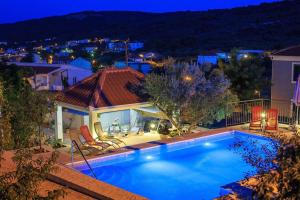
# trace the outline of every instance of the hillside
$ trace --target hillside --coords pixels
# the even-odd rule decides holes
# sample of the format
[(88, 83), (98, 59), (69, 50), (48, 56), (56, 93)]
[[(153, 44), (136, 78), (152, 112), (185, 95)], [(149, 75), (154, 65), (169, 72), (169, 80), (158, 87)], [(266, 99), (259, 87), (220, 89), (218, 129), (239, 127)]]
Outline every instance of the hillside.
[(147, 49), (156, 50), (166, 53), (173, 54), (192, 54), (197, 52), (202, 49), (220, 49), (227, 50), (233, 47), (240, 47), (256, 49), (270, 49), (279, 48), (300, 43), (300, 1), (282, 1), (282, 2), (262, 4), (258, 6), (253, 6), (223, 10), (212, 10), (201, 12), (148, 13), (138, 12), (85, 12), (77, 13), (61, 16), (25, 21), (12, 24), (4, 24), (0, 25), (0, 41), (22, 41), (42, 39), (51, 37), (55, 37), (61, 40), (77, 39), (96, 36), (114, 38), (128, 38), (144, 41)]

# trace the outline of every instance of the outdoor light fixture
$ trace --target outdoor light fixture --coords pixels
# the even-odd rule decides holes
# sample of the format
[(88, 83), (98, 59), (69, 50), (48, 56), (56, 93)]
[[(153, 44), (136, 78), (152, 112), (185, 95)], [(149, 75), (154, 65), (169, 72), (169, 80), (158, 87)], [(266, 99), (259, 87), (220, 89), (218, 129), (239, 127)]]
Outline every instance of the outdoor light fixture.
[(210, 142), (206, 142), (205, 141), (204, 146), (208, 146), (206, 147), (211, 146), (211, 143)]
[(192, 77), (187, 75), (184, 77), (185, 82), (186, 81), (191, 81), (192, 79)]
[(148, 155), (147, 157), (146, 155), (146, 159), (149, 160), (153, 159), (153, 156)]
[(155, 129), (156, 125), (153, 123), (151, 123), (150, 126), (151, 129)]

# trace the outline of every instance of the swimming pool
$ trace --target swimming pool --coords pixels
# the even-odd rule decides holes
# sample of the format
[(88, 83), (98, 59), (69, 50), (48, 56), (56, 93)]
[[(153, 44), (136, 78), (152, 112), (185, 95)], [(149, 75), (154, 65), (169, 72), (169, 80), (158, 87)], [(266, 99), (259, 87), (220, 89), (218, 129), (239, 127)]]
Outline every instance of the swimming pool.
[[(271, 141), (270, 139), (263, 137), (244, 133), (236, 131), (232, 131), (186, 141), (164, 145), (148, 149), (137, 150), (130, 153), (91, 160), (89, 161), (98, 179), (105, 182), (151, 199), (178, 200), (187, 199), (191, 200), (196, 199), (211, 199), (220, 196), (221, 187), (227, 184), (243, 179), (248, 171), (254, 171), (253, 167), (244, 162), (241, 155), (230, 148), (238, 141), (248, 141), (250, 139), (261, 145), (268, 145)], [(78, 164), (73, 167), (86, 175), (93, 176), (85, 164)]]

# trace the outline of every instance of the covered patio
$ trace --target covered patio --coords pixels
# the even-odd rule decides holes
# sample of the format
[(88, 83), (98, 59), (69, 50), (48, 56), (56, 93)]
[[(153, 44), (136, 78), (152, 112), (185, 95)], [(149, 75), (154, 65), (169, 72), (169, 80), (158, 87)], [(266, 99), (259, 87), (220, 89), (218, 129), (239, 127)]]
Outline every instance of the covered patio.
[[(55, 115), (55, 137), (66, 144), (70, 143), (68, 133), (71, 131), (79, 131), (81, 125), (88, 125), (91, 135), (97, 139), (97, 130), (101, 134), (120, 138), (130, 145), (162, 139), (157, 132), (161, 122), (167, 118), (163, 113), (151, 104), (147, 102), (134, 91), (131, 89), (138, 85), (143, 77), (143, 74), (129, 68), (121, 69), (110, 68), (99, 72), (71, 87), (65, 91), (57, 99), (57, 109)], [(98, 124), (98, 129), (94, 126)]]

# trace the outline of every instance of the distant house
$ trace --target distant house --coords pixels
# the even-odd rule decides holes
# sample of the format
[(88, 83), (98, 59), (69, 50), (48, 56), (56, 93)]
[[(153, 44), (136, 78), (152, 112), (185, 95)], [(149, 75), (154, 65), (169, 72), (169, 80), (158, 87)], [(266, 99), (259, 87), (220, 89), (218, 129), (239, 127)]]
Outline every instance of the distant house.
[(125, 51), (125, 45), (124, 41), (112, 41), (107, 44), (109, 46), (107, 46), (110, 51), (115, 52), (121, 52)]
[(70, 86), (73, 85), (92, 74), (91, 70), (88, 70), (69, 65), (46, 64), (38, 63), (23, 63), (18, 62), (14, 63), (8, 63), (10, 64), (14, 64), (20, 67), (28, 68), (32, 69), (32, 73), (27, 77), (32, 87), (38, 90), (47, 90), (52, 91), (63, 90), (66, 85)]
[(272, 64), (272, 79), (271, 96), (272, 100), (279, 100), (283, 101), (290, 102), (293, 97), (293, 94), (296, 82), (300, 73), (300, 45), (296, 46), (292, 46), (278, 51), (271, 54)]
[(152, 69), (152, 65), (146, 62), (128, 62), (128, 66), (126, 66), (126, 62), (124, 61), (116, 61), (114, 64), (114, 66), (120, 69), (128, 67), (130, 67), (135, 70), (144, 74), (146, 74), (150, 73)]
[(129, 42), (128, 45), (128, 49), (131, 51), (137, 51), (135, 50), (140, 49), (144, 47), (144, 43), (143, 42), (135, 41), (131, 41), (133, 42)]
[(71, 40), (66, 42), (66, 45), (70, 47), (77, 46), (80, 44), (87, 44), (91, 42), (90, 39), (84, 39), (80, 40)]
[(84, 50), (85, 51), (90, 54), (91, 54), (97, 51), (98, 47), (96, 46), (88, 46), (83, 48)]
[[(120, 52), (125, 51), (125, 42), (123, 41), (118, 40), (116, 41), (112, 41), (108, 43), (108, 49), (111, 51), (116, 52)], [(133, 42), (129, 42), (127, 46), (129, 51), (137, 51), (135, 50), (140, 49), (144, 47), (144, 43), (136, 41), (131, 41)]]
[(71, 62), (70, 61), (70, 65), (78, 67), (84, 69), (90, 70), (92, 69), (92, 65), (91, 62), (90, 62), (87, 60), (81, 57), (77, 58)]
[[(215, 65), (218, 64), (218, 61), (221, 60), (227, 61), (230, 57), (230, 53), (229, 52), (225, 52), (212, 50), (210, 51), (205, 51), (199, 54), (198, 59), (198, 64), (202, 65), (203, 64), (211, 64)], [(257, 56), (265, 54), (263, 50), (239, 50), (237, 53), (237, 58), (238, 60), (247, 58), (250, 56)]]
[(206, 52), (202, 52), (199, 56), (198, 54), (198, 63), (199, 65), (206, 64), (211, 64), (216, 65), (220, 59), (227, 59), (228, 57), (227, 53), (226, 53), (219, 51), (204, 51)]

